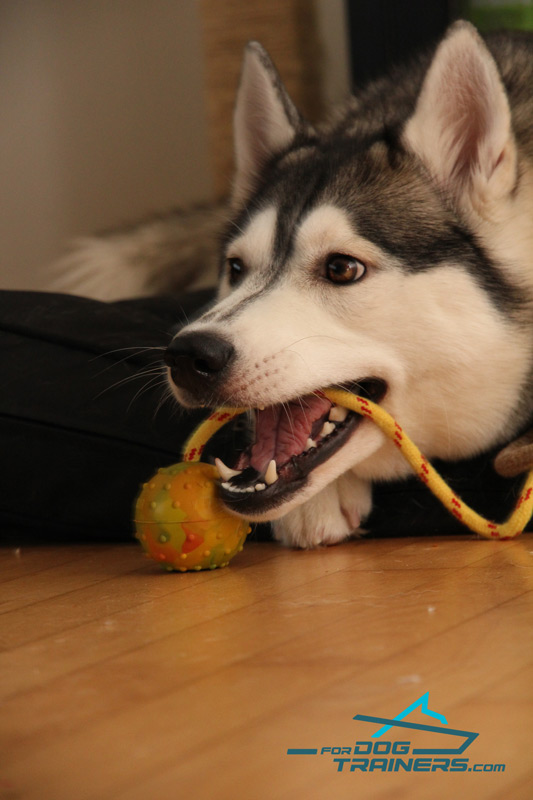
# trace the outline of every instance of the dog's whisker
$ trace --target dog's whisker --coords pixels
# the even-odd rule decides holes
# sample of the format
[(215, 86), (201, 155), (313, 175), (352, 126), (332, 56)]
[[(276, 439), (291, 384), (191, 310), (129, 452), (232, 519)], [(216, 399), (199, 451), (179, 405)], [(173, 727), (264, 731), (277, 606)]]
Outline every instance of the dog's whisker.
[(167, 348), (164, 346), (132, 346), (130, 347), (125, 347), (117, 348), (112, 350), (106, 351), (97, 355), (90, 359), (91, 362), (103, 358), (108, 357), (117, 353), (126, 351), (130, 351), (132, 355), (136, 355), (153, 350), (163, 351)]
[(338, 343), (342, 344), (343, 346), (347, 346), (347, 343), (341, 339), (324, 334), (313, 334), (293, 341), (284, 347), (274, 353), (276, 356), (288, 350), (292, 352), (291, 349), (293, 346), (307, 340), (315, 338), (322, 338), (329, 339)]
[[(135, 353), (131, 353), (118, 360), (114, 360), (97, 373), (95, 374), (100, 375), (126, 362), (135, 356), (152, 351), (157, 351), (156, 361), (160, 362), (160, 354), (166, 349), (162, 347), (148, 347), (144, 348), (137, 348)], [(93, 361), (104, 357), (108, 354), (101, 354), (90, 360)], [(119, 352), (119, 350), (114, 351), (110, 351), (110, 353), (115, 352)], [(120, 348), (125, 350), (130, 348)]]
[[(128, 362), (129, 357), (125, 357), (125, 358), (115, 361), (114, 362), (95, 373), (95, 376), (100, 376), (107, 372), (113, 370), (113, 368), (118, 367)], [(147, 365), (147, 368), (153, 368), (157, 364), (161, 365), (161, 360), (159, 356), (153, 360), (151, 364)]]
[(306, 408), (305, 408), (301, 397), (298, 397), (298, 401), (302, 411), (302, 413), (306, 421), (307, 426), (310, 428), (312, 426), (310, 426)]
[(126, 410), (129, 411), (135, 401), (139, 399), (144, 394), (148, 391), (155, 390), (159, 386), (164, 386), (166, 380), (157, 380), (157, 377), (155, 377), (150, 380), (142, 387), (139, 389), (130, 401)]
[(93, 398), (96, 400), (98, 399), (109, 391), (116, 389), (133, 381), (138, 380), (152, 376), (156, 377), (159, 376), (163, 376), (165, 368), (161, 366), (159, 366), (142, 371), (125, 377), (106, 387)]
[(302, 354), (290, 349), (291, 348), (286, 348), (287, 351), (292, 353), (298, 356), (302, 361), (306, 367), (309, 372), (311, 374), (311, 370), (310, 366)]
[[(152, 418), (154, 422), (158, 414), (165, 404), (170, 401), (175, 400), (173, 393), (169, 385), (167, 385), (162, 393), (158, 403), (155, 409)], [(184, 410), (177, 404), (175, 404), (180, 411)]]
[(292, 416), (290, 412), (289, 404), (287, 402), (283, 402), (281, 403), (282, 407), (283, 411), (284, 411), (290, 426), (292, 434), (294, 435), (294, 428), (293, 423)]
[(231, 227), (235, 228), (240, 234), (244, 234), (244, 229), (243, 227), (238, 225), (237, 222), (231, 219), (227, 219), (227, 224)]

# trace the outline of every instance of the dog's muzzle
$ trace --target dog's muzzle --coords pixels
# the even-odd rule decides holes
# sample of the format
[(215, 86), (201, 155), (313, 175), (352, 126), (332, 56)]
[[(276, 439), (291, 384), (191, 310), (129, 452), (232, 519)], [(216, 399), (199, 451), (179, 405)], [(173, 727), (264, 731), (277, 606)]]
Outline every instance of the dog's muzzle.
[(169, 367), (172, 380), (178, 388), (184, 389), (194, 397), (203, 398), (206, 392), (212, 392), (226, 376), (229, 367), (235, 356), (235, 349), (231, 343), (219, 336), (207, 333), (192, 332), (177, 335), (171, 342), (164, 355), (165, 364)]

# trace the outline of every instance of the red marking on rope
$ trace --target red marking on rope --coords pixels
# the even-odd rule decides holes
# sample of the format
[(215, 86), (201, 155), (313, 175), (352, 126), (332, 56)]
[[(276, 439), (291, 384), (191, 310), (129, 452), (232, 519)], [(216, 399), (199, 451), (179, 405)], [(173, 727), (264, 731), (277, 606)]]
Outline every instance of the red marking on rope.
[(427, 466), (426, 463), (422, 463), (421, 468), (422, 471), (427, 475), (429, 475), (429, 471)]
[(424, 473), (420, 472), (419, 474), (419, 478), (421, 479), (423, 483), (427, 485), (429, 482), (428, 478)]
[(498, 531), (496, 530), (492, 530), (491, 533), (491, 537), (498, 538), (499, 536)]
[(187, 458), (189, 461), (193, 460), (195, 455), (197, 451), (197, 448), (192, 448), (189, 452)]
[(357, 401), (359, 402), (361, 412), (366, 415), (370, 417), (372, 417), (372, 410), (369, 405), (367, 400), (366, 399), (361, 397), (357, 397)]
[(451, 501), (451, 503), (457, 507), (459, 509), (461, 508), (461, 504), (454, 496)]
[(456, 509), (452, 509), (452, 514), (462, 522), (463, 521), (463, 517), (461, 513), (457, 510)]
[(231, 414), (227, 412), (223, 412), (225, 413), (221, 413), (218, 418), (218, 421), (221, 422), (230, 418), (231, 416)]
[(516, 504), (515, 509), (518, 510), (524, 502), (526, 502), (530, 499), (533, 489), (530, 487), (527, 491), (525, 495), (520, 495), (520, 496)]
[(395, 421), (395, 426), (397, 430), (401, 433), (403, 433), (403, 430), (399, 424)]
[(497, 526), (498, 527), (495, 523), (489, 523), (491, 522), (487, 523), (489, 529), (493, 530), (497, 530)]
[(198, 449), (198, 456), (202, 456), (200, 455), (203, 453), (205, 446), (205, 444), (202, 444)]

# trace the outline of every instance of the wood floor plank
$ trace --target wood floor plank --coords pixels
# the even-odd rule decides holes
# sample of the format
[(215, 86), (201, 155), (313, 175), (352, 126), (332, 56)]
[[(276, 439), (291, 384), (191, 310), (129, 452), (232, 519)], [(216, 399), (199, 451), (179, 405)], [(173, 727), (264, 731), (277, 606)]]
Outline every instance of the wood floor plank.
[[(483, 687), (491, 688), (495, 671), (505, 680), (505, 664), (493, 664), (491, 657), (496, 643), (508, 646), (512, 633), (508, 628), (509, 613), (529, 612), (523, 627), (517, 626), (516, 632), (523, 645), (522, 652), (508, 663), (509, 670), (522, 663), (532, 675), (533, 654), (530, 639), (523, 635), (532, 628), (532, 600), (522, 597), (488, 612), (494, 635), (486, 639), (484, 614), (463, 624), (459, 641), (454, 630), (396, 657), (394, 672), (388, 660), (343, 679), (338, 670), (333, 670), (328, 687), (315, 678), (315, 692), (307, 692), (287, 709), (274, 709), (274, 701), (269, 703), (270, 712), (239, 726), (234, 732), (202, 744), (150, 772), (148, 780), (131, 782), (116, 799), (124, 800), (128, 796), (135, 800), (163, 792), (178, 781), (196, 787), (199, 797), (230, 798), (232, 782), (237, 781), (259, 798), (329, 797), (354, 797), (353, 774), (339, 776), (318, 759), (307, 762), (287, 762), (286, 747), (311, 747), (323, 744), (352, 744), (354, 739), (352, 715), (362, 713), (389, 716), (405, 707), (424, 688), (435, 688), (433, 705), (466, 728), (484, 731), (482, 761), (502, 760), (511, 755), (513, 760), (506, 775), (491, 776), (498, 781), (499, 797), (507, 797), (505, 786), (518, 757), (523, 758), (531, 746), (530, 707), (523, 708), (520, 720), (514, 713), (508, 721), (508, 707), (485, 719), (472, 713), (472, 728), (463, 722), (471, 720), (463, 709), (468, 709), (468, 699)], [(473, 783), (474, 775), (420, 776), (423, 781), (413, 786), (413, 775), (375, 775), (375, 781), (364, 784), (371, 797), (426, 797), (450, 798), (465, 790), (474, 798), (489, 796), (494, 786), (488, 776), (481, 775), (482, 782)], [(267, 695), (276, 695), (274, 671), (268, 676), (268, 667), (257, 665), (253, 672)], [(415, 687), (393, 680), (412, 669), (424, 665), (421, 681)], [(290, 672), (284, 664), (286, 679), (292, 683), (293, 696), (300, 669)], [(502, 725), (509, 745), (504, 752), (498, 748)], [(230, 769), (228, 753), (237, 753), (239, 766)], [(208, 759), (210, 767), (209, 775), (202, 776), (201, 764)], [(519, 746), (526, 721), (529, 734), (524, 739), (521, 753)], [(258, 775), (265, 776), (265, 785), (258, 787), (254, 782)], [(443, 654), (456, 656), (450, 663), (443, 664)], [(305, 664), (304, 682), (309, 669)], [(494, 744), (490, 740), (491, 733), (497, 740)], [(341, 777), (345, 783), (333, 781)]]
[[(220, 618), (202, 621), (156, 640), (150, 626), (143, 632), (142, 621), (139, 626), (141, 635), (135, 648), (131, 647), (121, 655), (101, 660), (85, 669), (63, 674), (44, 693), (42, 685), (32, 691), (21, 689), (17, 695), (4, 702), (4, 709), (9, 712), (8, 728), (16, 734), (17, 745), (23, 742), (31, 747), (47, 732), (57, 734), (61, 730), (51, 729), (53, 719), (60, 728), (64, 712), (54, 713), (55, 706), (64, 709), (73, 693), (80, 697), (76, 710), (76, 723), (72, 722), (70, 732), (122, 708), (134, 699), (139, 703), (166, 695), (170, 686), (174, 691), (203, 677), (214, 676), (230, 665), (245, 661), (254, 655), (268, 659), (270, 650), (275, 646), (287, 648), (295, 641), (307, 642), (303, 631), (329, 631), (331, 623), (331, 597), (319, 605), (313, 600), (324, 579), (306, 581), (304, 587), (292, 586), (284, 592), (234, 609), (228, 608)], [(351, 603), (345, 602), (337, 610), (337, 619), (348, 622), (365, 609), (358, 596)], [(375, 578), (357, 574), (361, 581), (358, 591), (367, 592), (373, 588)], [(298, 597), (294, 602), (292, 595), (299, 587), (309, 601), (302, 603)], [(95, 684), (105, 690), (98, 698), (91, 690)], [(128, 680), (116, 686), (116, 675), (128, 676)], [(337, 580), (339, 575), (330, 573), (330, 580)], [(156, 674), (159, 680), (150, 682), (150, 676)], [(4, 730), (0, 719), (0, 736)], [(178, 610), (170, 616), (178, 618)], [(420, 577), (416, 575), (412, 578), (415, 583)], [(185, 667), (179, 669), (186, 658)], [(9, 756), (9, 744), (5, 753)]]
[[(57, 590), (57, 573), (52, 575), (48, 591), (37, 586), (36, 593), (45, 591), (49, 595), (24, 607), (15, 608), (4, 615), (0, 629), (0, 650), (10, 650), (20, 646), (100, 618), (107, 618), (123, 609), (132, 607), (132, 601), (144, 602), (151, 592), (158, 594), (172, 594), (196, 585), (201, 585), (218, 580), (225, 571), (219, 570), (201, 574), (191, 573), (183, 576), (179, 573), (169, 574), (161, 570), (158, 565), (143, 558), (140, 549), (125, 546), (121, 551), (111, 550), (108, 562), (101, 550), (95, 557), (92, 580), (82, 564), (79, 569), (81, 576), (72, 571), (68, 563), (60, 588)], [(17, 588), (23, 598), (25, 593), (18, 583)], [(30, 583), (30, 597), (34, 590)], [(80, 588), (75, 588), (77, 581)]]
[[(4, 636), (12, 635), (11, 645), (0, 655), (0, 672), (7, 676), (0, 684), (0, 697), (6, 698), (14, 693), (37, 686), (43, 687), (47, 681), (137, 647), (220, 616), (274, 594), (338, 571), (348, 564), (361, 564), (366, 557), (362, 554), (358, 562), (348, 547), (297, 554), (303, 558), (294, 559), (289, 550), (269, 544), (255, 544), (248, 547), (235, 568), (204, 573), (168, 574), (149, 565), (120, 579), (120, 592), (102, 583), (78, 593), (68, 600), (86, 608), (90, 618), (84, 621), (83, 614), (59, 615), (43, 627), (34, 625), (34, 619), (42, 614), (48, 617), (57, 610), (56, 605), (42, 604), (29, 614), (6, 615), (1, 628)], [(86, 641), (97, 641), (96, 648), (86, 648)], [(275, 571), (267, 562), (277, 557)], [(388, 545), (378, 544), (379, 549), (384, 553)], [(391, 542), (387, 548), (395, 549)]]
[(84, 560), (89, 553), (94, 553), (94, 545), (83, 546), (79, 545), (74, 548), (70, 547), (39, 546), (27, 547), (0, 547), (0, 584), (9, 582), (14, 579), (28, 577), (48, 568)]
[[(483, 542), (468, 538), (365, 541), (309, 552), (293, 552), (271, 544), (249, 544), (230, 570), (167, 576), (123, 553), (103, 548), (71, 563), (63, 552), (40, 573), (27, 572), (27, 591), (32, 603), (0, 615), (0, 633), (7, 621), (6, 650), (0, 654), (1, 691), (4, 697), (0, 719), (1, 791), (26, 800), (131, 800), (179, 796), (225, 800), (233, 797), (284, 798), (449, 798), (468, 791), (470, 798), (524, 797), (531, 772), (531, 720), (533, 673), (533, 539), (527, 536), (514, 542)], [(288, 757), (286, 748), (354, 744), (354, 713), (393, 716), (425, 691), (430, 691), (431, 707), (446, 715), (451, 725), (480, 732), (475, 752), (483, 762), (508, 759), (508, 771), (497, 775), (338, 774), (324, 757)]]
[(65, 563), (44, 568), (31, 576), (31, 582), (26, 574), (12, 580), (3, 585), (0, 606), (0, 614), (4, 614), (67, 595), (116, 577), (139, 569), (141, 565), (136, 558), (131, 558), (131, 548), (122, 548), (127, 557), (123, 554), (119, 560), (114, 560), (110, 554), (103, 555), (93, 551), (89, 552), (85, 558), (68, 562), (68, 569), (65, 569)]

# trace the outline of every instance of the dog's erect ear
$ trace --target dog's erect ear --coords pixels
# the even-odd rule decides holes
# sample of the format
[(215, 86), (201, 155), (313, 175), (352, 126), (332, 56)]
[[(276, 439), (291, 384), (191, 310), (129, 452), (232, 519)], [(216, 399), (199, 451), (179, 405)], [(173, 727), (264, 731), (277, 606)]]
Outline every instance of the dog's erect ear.
[(234, 139), (236, 170), (232, 198), (234, 206), (246, 198), (254, 188), (257, 176), (262, 168), (272, 155), (288, 146), (304, 124), (302, 119), (288, 95), (282, 83), (278, 73), (266, 51), (258, 42), (249, 42), (245, 50), (244, 58), (234, 117)]
[(486, 202), (505, 197), (514, 186), (516, 177), (516, 150), (511, 125), (511, 116), (506, 92), (493, 57), (473, 26), (461, 20), (452, 26), (439, 46), (424, 80), (414, 113), (405, 128), (404, 140), (408, 147), (418, 155), (438, 183), (453, 194), (458, 201), (470, 197), (470, 205), (479, 208)]

